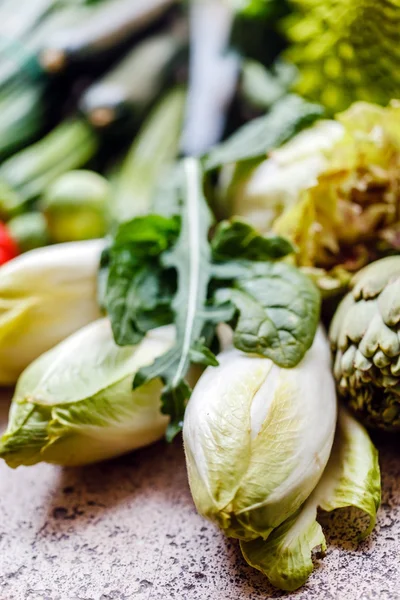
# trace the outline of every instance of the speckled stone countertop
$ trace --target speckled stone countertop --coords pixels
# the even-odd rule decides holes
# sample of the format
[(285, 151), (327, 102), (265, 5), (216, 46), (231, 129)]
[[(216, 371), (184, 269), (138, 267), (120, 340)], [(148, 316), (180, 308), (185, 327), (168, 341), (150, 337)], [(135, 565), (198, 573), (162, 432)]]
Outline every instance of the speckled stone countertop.
[[(306, 586), (294, 594), (285, 594), (272, 588), (263, 576), (245, 565), (235, 541), (228, 540), (212, 525), (196, 514), (188, 489), (181, 440), (170, 446), (161, 443), (114, 461), (82, 469), (62, 469), (47, 465), (12, 470), (0, 463), (0, 600), (259, 600), (282, 597), (299, 600), (390, 600), (400, 598), (400, 442), (392, 438), (389, 442), (378, 440), (383, 474), (383, 501), (377, 528), (367, 541), (357, 547), (349, 534), (345, 514), (327, 517), (328, 554), (319, 564)], [(5, 425), (8, 406), (6, 399), (0, 397), (0, 429)]]

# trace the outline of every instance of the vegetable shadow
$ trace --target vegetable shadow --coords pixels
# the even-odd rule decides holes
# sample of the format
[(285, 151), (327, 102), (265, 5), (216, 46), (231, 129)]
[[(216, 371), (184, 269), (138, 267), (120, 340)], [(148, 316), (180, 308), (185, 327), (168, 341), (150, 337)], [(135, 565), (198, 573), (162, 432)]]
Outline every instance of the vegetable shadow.
[(179, 437), (172, 445), (162, 441), (119, 458), (88, 466), (61, 469), (57, 485), (51, 492), (41, 532), (43, 536), (59, 536), (68, 531), (81, 531), (98, 523), (104, 519), (113, 527), (113, 513), (121, 523), (115, 523), (116, 533), (123, 524), (122, 520), (130, 513), (132, 521), (140, 516), (146, 506), (155, 508), (173, 500), (174, 489), (186, 479), (185, 465), (182, 441)]
[[(323, 513), (319, 514), (319, 520), (323, 527), (328, 546), (334, 546), (348, 552), (358, 552), (368, 554), (373, 553), (376, 541), (390, 534), (392, 528), (400, 518), (400, 480), (398, 476), (400, 461), (400, 440), (397, 434), (379, 432), (372, 432), (371, 437), (379, 452), (379, 456), (382, 484), (382, 500), (377, 516), (377, 523), (371, 534), (364, 540), (360, 542), (359, 537), (368, 524), (368, 518), (355, 508), (337, 510), (332, 513)], [(398, 537), (398, 528), (393, 536)]]
[(9, 410), (11, 401), (10, 400), (13, 392), (13, 388), (0, 387), (0, 434), (5, 430), (7, 423)]

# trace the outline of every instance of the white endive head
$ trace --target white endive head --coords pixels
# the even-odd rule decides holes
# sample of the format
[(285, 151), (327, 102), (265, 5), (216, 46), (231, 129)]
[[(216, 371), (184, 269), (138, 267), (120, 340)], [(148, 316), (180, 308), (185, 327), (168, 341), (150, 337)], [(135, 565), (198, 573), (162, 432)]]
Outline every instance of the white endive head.
[(0, 385), (14, 384), (21, 373), (33, 360), (85, 325), (100, 317), (100, 313), (97, 302), (97, 273), (104, 242), (99, 240), (54, 245), (30, 251), (0, 267)]
[(168, 422), (168, 417), (161, 413), (161, 381), (154, 380), (133, 391), (132, 386), (133, 377), (139, 368), (149, 365), (159, 356), (168, 350), (174, 342), (174, 328), (169, 326), (153, 330), (136, 346), (118, 347), (114, 341), (109, 319), (101, 319), (83, 328), (43, 355), (28, 367), (19, 379), (11, 407), (8, 427), (0, 442), (0, 455), (10, 466), (29, 465), (42, 461), (69, 466), (80, 465), (114, 457), (155, 441), (164, 435)]
[(294, 513), (310, 494), (318, 482), (329, 458), (335, 432), (337, 405), (334, 381), (331, 371), (329, 345), (321, 328), (317, 333), (312, 347), (298, 366), (292, 369), (280, 369), (268, 359), (246, 355), (235, 349), (226, 350), (218, 357), (219, 367), (208, 367), (197, 384), (187, 407), (183, 431), (190, 486), (195, 503), (200, 513), (213, 520), (229, 535), (245, 540), (268, 537), (270, 531)]

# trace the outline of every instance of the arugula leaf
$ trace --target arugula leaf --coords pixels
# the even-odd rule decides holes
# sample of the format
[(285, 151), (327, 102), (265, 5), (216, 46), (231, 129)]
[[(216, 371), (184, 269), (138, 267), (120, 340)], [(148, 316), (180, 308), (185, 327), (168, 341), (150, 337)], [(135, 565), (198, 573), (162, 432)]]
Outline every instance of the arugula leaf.
[(112, 322), (115, 339), (121, 345), (137, 343), (148, 330), (167, 323), (174, 323), (176, 328), (176, 343), (168, 352), (136, 374), (132, 386), (136, 388), (157, 377), (163, 381), (162, 410), (171, 417), (166, 438), (172, 439), (181, 428), (185, 407), (192, 390), (186, 378), (192, 363), (215, 367), (217, 361), (212, 350), (217, 323), (227, 323), (234, 328), (234, 343), (239, 349), (269, 357), (280, 366), (291, 367), (297, 364), (311, 345), (317, 327), (319, 312), (319, 296), (316, 287), (306, 276), (293, 267), (272, 261), (294, 251), (290, 242), (278, 236), (263, 236), (246, 223), (234, 220), (219, 224), (212, 235), (213, 219), (203, 192), (203, 172), (200, 160), (189, 158), (181, 162), (169, 193), (175, 192), (173, 216), (150, 215), (136, 218), (120, 227), (104, 260), (102, 279), (104, 283), (104, 269), (109, 268), (104, 301)]
[(221, 222), (217, 227), (212, 242), (212, 246), (213, 256), (215, 260), (231, 260), (237, 258), (242, 258), (259, 261), (282, 258), (287, 255), (293, 252), (294, 248), (290, 241), (280, 236), (273, 235), (265, 236), (260, 234), (250, 225), (244, 221), (235, 218), (228, 221)]
[(208, 365), (217, 365), (215, 357), (202, 341), (202, 333), (206, 323), (213, 320), (213, 313), (208, 311), (207, 303), (208, 289), (211, 276), (211, 249), (207, 239), (212, 222), (212, 217), (202, 191), (203, 179), (200, 165), (197, 160), (189, 158), (184, 161), (185, 188), (184, 192), (186, 201), (183, 205), (181, 228), (178, 240), (172, 249), (163, 256), (163, 265), (169, 269), (174, 268), (178, 274), (178, 289), (172, 305), (176, 327), (176, 344), (168, 353), (160, 357), (151, 365), (142, 369), (136, 374), (133, 385), (135, 388), (159, 376), (166, 384), (162, 395), (163, 411), (171, 416), (171, 423), (166, 436), (171, 439), (180, 428), (186, 401), (191, 393), (185, 377), (192, 362)]
[(296, 366), (312, 344), (319, 319), (320, 305), (320, 296), (315, 285), (297, 269), (284, 263), (258, 263), (244, 267), (243, 263), (239, 267), (238, 276), (234, 281), (234, 287), (219, 290), (216, 295), (218, 302), (232, 302), (238, 311), (239, 317), (234, 332), (234, 345), (245, 352), (258, 354), (271, 359), (279, 366), (289, 368)]
[(204, 165), (206, 170), (211, 170), (221, 167), (222, 165), (264, 156), (273, 149), (278, 147), (300, 130), (313, 122), (323, 114), (323, 108), (319, 105), (311, 103), (294, 94), (290, 94), (283, 98), (273, 105), (270, 112), (264, 116), (254, 119), (242, 127), (224, 142), (214, 147), (204, 158)]
[[(164, 270), (159, 260), (162, 252), (168, 249), (176, 239), (179, 231), (179, 220), (175, 218), (166, 218), (159, 215), (150, 215), (145, 217), (138, 217), (120, 226), (113, 245), (108, 251), (108, 260), (109, 266), (106, 289), (102, 303), (110, 316), (115, 340), (120, 345), (132, 345), (140, 342), (148, 330), (172, 322), (171, 303), (176, 290), (174, 275)], [(101, 269), (101, 281), (106, 276)]]

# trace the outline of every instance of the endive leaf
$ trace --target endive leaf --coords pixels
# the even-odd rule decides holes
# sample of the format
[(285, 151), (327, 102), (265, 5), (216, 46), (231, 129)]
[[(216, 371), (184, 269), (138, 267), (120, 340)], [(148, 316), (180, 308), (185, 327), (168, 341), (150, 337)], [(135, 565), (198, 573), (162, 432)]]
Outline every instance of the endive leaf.
[(317, 521), (317, 508), (327, 511), (353, 506), (366, 513), (370, 518), (369, 527), (359, 535), (361, 539), (368, 535), (374, 526), (381, 498), (380, 472), (377, 452), (366, 431), (345, 409), (341, 408), (339, 415), (338, 426), (331, 456), (320, 482), (300, 510), (271, 533), (266, 541), (260, 538), (249, 542), (241, 542), (241, 548), (245, 559), (251, 565), (264, 573), (274, 585), (289, 592), (303, 586), (313, 569), (312, 552), (318, 547), (324, 552), (326, 548), (326, 541), (321, 527)]

